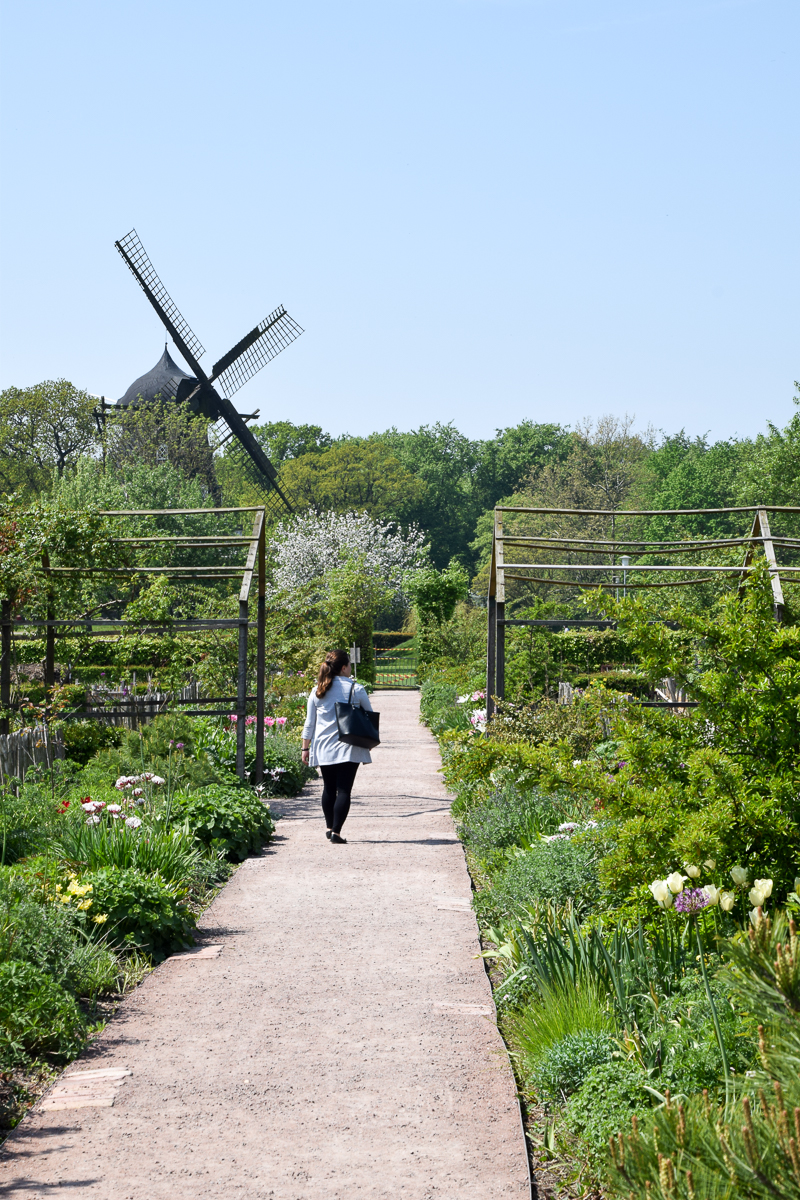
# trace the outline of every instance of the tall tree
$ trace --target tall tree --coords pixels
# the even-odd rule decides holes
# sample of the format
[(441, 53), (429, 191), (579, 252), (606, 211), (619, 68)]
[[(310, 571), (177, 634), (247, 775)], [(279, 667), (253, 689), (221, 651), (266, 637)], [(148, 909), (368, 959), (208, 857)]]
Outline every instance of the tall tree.
[(28, 388), (11, 387), (0, 392), (0, 489), (10, 492), (17, 490), (23, 496), (31, 499), (47, 488), (54, 474), (60, 478), (67, 468), (75, 463), (80, 455), (96, 446), (98, 439), (98, 427), (95, 419), (96, 399), (64, 379), (46, 381)]
[(252, 427), (253, 433), (275, 465), (287, 459), (297, 458), (310, 453), (320, 453), (330, 447), (333, 442), (331, 435), (323, 431), (321, 426), (305, 424), (296, 425), (287, 420), (272, 422)]
[(285, 459), (280, 468), (280, 483), (296, 509), (312, 509), (315, 513), (359, 511), (378, 517), (396, 519), (406, 523), (412, 518), (416, 504), (425, 493), (425, 484), (401, 462), (390, 446), (378, 438), (337, 440), (328, 448)]

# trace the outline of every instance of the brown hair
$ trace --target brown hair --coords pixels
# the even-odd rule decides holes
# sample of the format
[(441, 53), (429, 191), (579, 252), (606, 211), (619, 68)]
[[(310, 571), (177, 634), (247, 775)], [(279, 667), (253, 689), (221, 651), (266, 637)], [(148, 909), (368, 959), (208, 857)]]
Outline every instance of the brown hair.
[(349, 654), (343, 649), (329, 651), (319, 669), (316, 693), (318, 698), (322, 698), (332, 685), (334, 678), (341, 674), (341, 670), (350, 663)]

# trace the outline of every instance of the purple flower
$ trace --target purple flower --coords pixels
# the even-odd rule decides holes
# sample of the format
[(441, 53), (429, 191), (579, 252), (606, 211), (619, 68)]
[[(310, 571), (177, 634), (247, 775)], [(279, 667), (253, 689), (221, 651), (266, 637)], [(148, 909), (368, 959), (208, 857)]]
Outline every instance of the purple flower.
[(688, 915), (692, 915), (698, 912), (710, 904), (711, 901), (704, 888), (699, 888), (695, 889), (685, 889), (675, 898), (675, 911)]
[(183, 749), (184, 747), (184, 743), (182, 742), (177, 742), (176, 744), (176, 748), (179, 749)]

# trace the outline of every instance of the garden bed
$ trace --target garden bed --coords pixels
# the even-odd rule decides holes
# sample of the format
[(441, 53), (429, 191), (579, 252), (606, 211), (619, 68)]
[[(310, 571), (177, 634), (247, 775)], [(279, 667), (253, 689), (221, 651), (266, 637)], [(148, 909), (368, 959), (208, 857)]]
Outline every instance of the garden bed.
[[(30, 770), (24, 782), (8, 781), (0, 796), (0, 1128), (11, 1129), (51, 1080), (110, 1019), (119, 1000), (160, 961), (193, 945), (197, 919), (239, 863), (271, 840), (274, 830), (269, 798), (295, 795), (315, 773), (301, 762), (298, 730), (287, 732), (286, 717), (270, 717), (265, 750), (265, 783), (253, 789), (233, 772), (236, 752), (235, 720), (165, 715), (136, 731), (118, 730), (94, 753), (94, 726), (88, 725), (86, 738), (71, 736), (67, 746), (76, 756)], [(255, 757), (253, 722), (247, 724), (247, 761)]]
[(660, 1197), (664, 1200), (800, 1195), (794, 1111), (800, 1112), (800, 948), (793, 921), (799, 911), (797, 775), (791, 740), (796, 734), (798, 630), (774, 625), (768, 593), (754, 584), (744, 602), (730, 599), (681, 630), (665, 630), (629, 604), (627, 635), (648, 677), (692, 675), (691, 693), (701, 707), (683, 715), (645, 710), (596, 683), (570, 706), (518, 697), (487, 726), (479, 673), (464, 665), (430, 671), (422, 690), (422, 717), (439, 739), (444, 773), (476, 890), (474, 902), (495, 993), (499, 1022), (510, 1049), (527, 1114), (532, 1156), (544, 1189), (561, 1196)]

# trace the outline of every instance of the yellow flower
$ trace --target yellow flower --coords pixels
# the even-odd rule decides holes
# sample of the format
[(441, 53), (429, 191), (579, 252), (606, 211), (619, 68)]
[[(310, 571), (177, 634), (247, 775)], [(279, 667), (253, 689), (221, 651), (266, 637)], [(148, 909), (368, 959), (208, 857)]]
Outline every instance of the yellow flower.
[(71, 896), (67, 895), (63, 895), (59, 897), (61, 904), (69, 904), (71, 900)]
[(107, 921), (107, 914), (100, 914), (93, 917), (92, 919), (94, 923), (101, 924)]
[(82, 900), (77, 906), (78, 910), (84, 911), (89, 909), (92, 904), (92, 900), (91, 899), (87, 900)]

